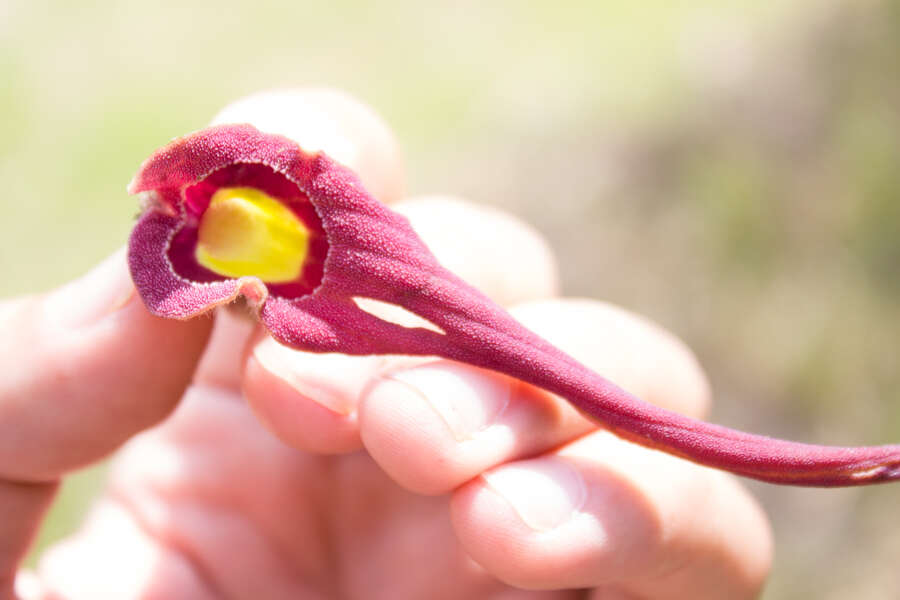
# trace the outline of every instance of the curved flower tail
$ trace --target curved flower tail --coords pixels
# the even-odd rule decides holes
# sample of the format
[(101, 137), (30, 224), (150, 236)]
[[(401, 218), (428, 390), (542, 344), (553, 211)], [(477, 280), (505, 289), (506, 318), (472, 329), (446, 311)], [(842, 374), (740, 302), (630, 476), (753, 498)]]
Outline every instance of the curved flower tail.
[[(510, 374), (565, 398), (593, 420), (623, 438), (641, 445), (666, 452), (701, 464), (770, 483), (824, 487), (853, 486), (900, 480), (900, 445), (860, 447), (839, 447), (806, 444), (750, 434), (694, 419), (644, 402), (559, 352), (542, 353), (538, 359), (531, 350), (526, 351), (517, 343), (510, 343), (510, 352), (493, 354), (489, 367)], [(523, 356), (526, 352), (532, 365), (525, 373), (521, 368)]]

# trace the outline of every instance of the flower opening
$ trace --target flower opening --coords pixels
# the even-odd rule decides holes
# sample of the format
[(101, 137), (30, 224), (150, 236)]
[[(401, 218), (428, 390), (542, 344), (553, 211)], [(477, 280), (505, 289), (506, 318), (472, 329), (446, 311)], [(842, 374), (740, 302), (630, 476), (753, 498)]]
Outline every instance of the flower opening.
[(289, 209), (272, 197), (253, 187), (219, 188), (214, 195), (199, 224), (195, 258), (203, 266), (226, 277), (256, 276), (268, 283), (285, 283), (296, 279), (301, 273), (308, 247), (308, 231)]
[(200, 181), (184, 189), (181, 208), (183, 219), (180, 229), (173, 235), (168, 253), (173, 269), (180, 277), (195, 282), (209, 282), (251, 276), (263, 281), (271, 294), (288, 298), (296, 298), (310, 293), (321, 282), (328, 245), (319, 216), (307, 197), (294, 182), (266, 165), (257, 163), (236, 163), (217, 170)]

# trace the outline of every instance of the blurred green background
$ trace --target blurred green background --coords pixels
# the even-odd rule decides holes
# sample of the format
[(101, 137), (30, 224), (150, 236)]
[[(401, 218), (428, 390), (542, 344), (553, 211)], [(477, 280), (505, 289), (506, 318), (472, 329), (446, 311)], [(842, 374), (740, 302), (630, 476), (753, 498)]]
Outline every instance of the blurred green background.
[[(40, 291), (82, 272), (125, 241), (137, 209), (123, 189), (142, 159), (169, 138), (202, 127), (219, 108), (236, 97), (273, 85), (324, 84), (343, 88), (374, 106), (392, 125), (406, 153), (411, 193), (448, 192), (502, 207), (532, 222), (558, 251), (566, 294), (603, 298), (648, 315), (687, 340), (709, 372), (717, 396), (713, 420), (756, 432), (839, 445), (900, 441), (900, 76), (900, 2), (813, 0), (759, 3), (748, 0), (609, 2), (311, 2), (114, 1), (0, 0), (0, 176), (8, 187), (0, 198), (0, 295)], [(751, 483), (775, 523), (777, 557), (765, 599), (884, 599), (900, 591), (900, 487), (845, 490), (790, 489)], [(101, 483), (102, 468), (72, 477), (40, 538), (41, 546), (72, 530)]]

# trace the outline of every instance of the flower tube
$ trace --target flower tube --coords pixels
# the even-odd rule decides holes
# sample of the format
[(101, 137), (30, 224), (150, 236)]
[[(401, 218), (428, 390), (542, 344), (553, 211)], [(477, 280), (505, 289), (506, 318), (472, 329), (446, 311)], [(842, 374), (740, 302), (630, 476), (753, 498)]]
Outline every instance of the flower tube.
[[(587, 368), (518, 323), (507, 312), (439, 264), (405, 219), (369, 196), (354, 173), (321, 153), (307, 154), (291, 139), (258, 131), (250, 125), (218, 125), (176, 140), (147, 159), (128, 189), (142, 197), (143, 212), (129, 240), (129, 266), (138, 291), (153, 315), (186, 320), (243, 296), (276, 341), (297, 350), (357, 355), (380, 354), (434, 355), (501, 372), (560, 395), (601, 426), (630, 441), (715, 468), (773, 483), (812, 486), (853, 486), (900, 479), (900, 445), (840, 447), (810, 445), (744, 433), (694, 419), (645, 403)], [(366, 298), (399, 306), (428, 321), (430, 327), (405, 327), (370, 314), (357, 305), (356, 298)]]

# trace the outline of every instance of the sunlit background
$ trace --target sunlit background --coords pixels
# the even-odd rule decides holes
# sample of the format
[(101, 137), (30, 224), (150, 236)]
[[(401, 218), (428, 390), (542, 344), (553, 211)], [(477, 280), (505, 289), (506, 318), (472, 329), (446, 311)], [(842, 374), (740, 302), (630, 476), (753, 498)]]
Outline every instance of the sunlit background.
[[(411, 193), (448, 192), (507, 209), (534, 223), (558, 251), (566, 294), (602, 298), (648, 315), (681, 336), (696, 350), (717, 392), (713, 420), (750, 431), (839, 445), (900, 441), (900, 3), (884, 0), (702, 1), (455, 2), (253, 2), (0, 0), (0, 295), (44, 290), (82, 272), (125, 241), (137, 209), (124, 187), (147, 153), (174, 136), (199, 128), (226, 102), (258, 89), (302, 83), (341, 87), (374, 106), (393, 127), (406, 153)], [(790, 489), (750, 483), (774, 521), (778, 556), (764, 599), (885, 599), (900, 591), (900, 486), (839, 490)], [(41, 536), (41, 546), (73, 528), (99, 487), (102, 471), (72, 477)]]

